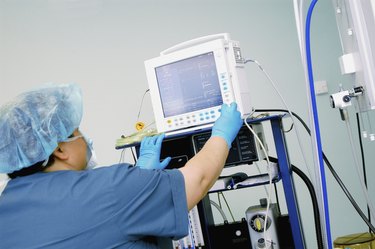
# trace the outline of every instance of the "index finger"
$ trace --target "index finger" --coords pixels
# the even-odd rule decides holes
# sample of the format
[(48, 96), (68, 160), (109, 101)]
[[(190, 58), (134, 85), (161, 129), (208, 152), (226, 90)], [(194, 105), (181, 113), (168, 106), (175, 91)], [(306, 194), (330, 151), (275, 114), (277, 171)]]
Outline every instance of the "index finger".
[(160, 147), (164, 138), (165, 138), (165, 133), (161, 133), (163, 134), (158, 135), (156, 142), (156, 146), (157, 145)]

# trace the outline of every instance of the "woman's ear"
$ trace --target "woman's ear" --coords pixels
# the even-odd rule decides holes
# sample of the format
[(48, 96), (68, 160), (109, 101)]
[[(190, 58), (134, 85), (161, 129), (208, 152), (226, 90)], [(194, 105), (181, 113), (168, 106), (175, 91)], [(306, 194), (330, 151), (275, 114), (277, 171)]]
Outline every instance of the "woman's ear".
[(65, 150), (63, 145), (59, 144), (57, 148), (55, 149), (53, 153), (54, 157), (61, 160), (65, 160), (68, 159), (69, 156), (66, 150)]

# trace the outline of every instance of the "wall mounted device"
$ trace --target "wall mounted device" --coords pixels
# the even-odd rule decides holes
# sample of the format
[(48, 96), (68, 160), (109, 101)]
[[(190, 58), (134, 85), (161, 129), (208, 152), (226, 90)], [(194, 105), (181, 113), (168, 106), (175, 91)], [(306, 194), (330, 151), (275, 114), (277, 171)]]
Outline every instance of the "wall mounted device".
[(241, 53), (239, 42), (230, 39), (229, 34), (223, 33), (199, 38), (182, 43), (161, 52), (159, 57), (144, 61), (157, 130), (169, 134), (177, 134), (198, 129), (202, 127), (210, 127), (220, 115), (220, 108), (223, 103), (229, 104), (235, 100), (244, 119), (251, 112), (252, 108), (250, 101), (250, 90), (245, 75), (244, 60)]
[(336, 11), (336, 19), (340, 36), (343, 54), (339, 59), (339, 62), (342, 74), (350, 75), (350, 79), (355, 81), (351, 83), (356, 87), (363, 87), (364, 90), (362, 95), (358, 97), (359, 111), (365, 111), (375, 109), (375, 5), (374, 1), (370, 0), (353, 1), (349, 0), (332, 0)]
[(342, 91), (330, 95), (330, 104), (332, 108), (338, 108), (342, 109), (352, 105), (352, 103), (351, 99), (354, 97), (356, 97), (362, 95), (364, 91), (363, 88), (364, 87), (356, 87), (349, 90)]

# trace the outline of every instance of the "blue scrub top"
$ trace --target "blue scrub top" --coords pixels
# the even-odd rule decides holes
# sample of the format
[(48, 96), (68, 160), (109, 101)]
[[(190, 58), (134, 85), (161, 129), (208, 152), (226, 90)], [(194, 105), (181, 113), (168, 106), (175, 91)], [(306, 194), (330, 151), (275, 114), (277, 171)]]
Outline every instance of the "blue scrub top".
[(178, 170), (147, 170), (125, 164), (121, 164), (87, 171), (61, 171), (46, 173), (39, 173), (11, 180), (0, 197), (0, 248), (23, 248), (80, 248), (100, 249), (111, 248), (157, 248), (154, 236), (167, 237), (178, 239), (188, 234), (188, 214), (183, 174)]

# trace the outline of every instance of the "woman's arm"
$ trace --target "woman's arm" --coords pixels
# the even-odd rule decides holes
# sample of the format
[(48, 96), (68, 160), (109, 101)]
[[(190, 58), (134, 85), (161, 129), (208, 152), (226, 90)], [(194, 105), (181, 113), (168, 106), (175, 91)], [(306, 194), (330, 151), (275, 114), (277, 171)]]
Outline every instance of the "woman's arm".
[(190, 210), (204, 197), (220, 175), (221, 172), (225, 164), (231, 144), (235, 138), (242, 125), (241, 114), (237, 111), (237, 107), (236, 103), (232, 103), (230, 106), (223, 104), (221, 111), (221, 115), (212, 128), (212, 133), (211, 137), (197, 154), (187, 162), (185, 166), (179, 169), (182, 173), (184, 177), (188, 208)]

